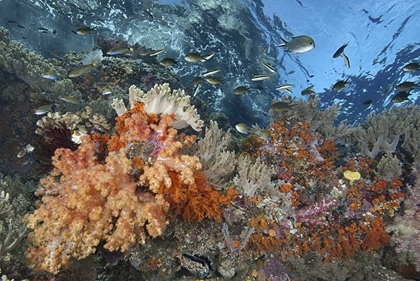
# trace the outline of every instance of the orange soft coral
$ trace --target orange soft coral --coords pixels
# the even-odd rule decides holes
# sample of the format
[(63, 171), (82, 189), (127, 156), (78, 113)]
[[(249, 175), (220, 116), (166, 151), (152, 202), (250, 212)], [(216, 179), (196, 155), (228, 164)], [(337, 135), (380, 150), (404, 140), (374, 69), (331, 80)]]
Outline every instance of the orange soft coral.
[(166, 216), (169, 205), (161, 196), (150, 193), (151, 200), (145, 202), (136, 196), (138, 182), (130, 176), (131, 164), (123, 149), (117, 152), (110, 152), (103, 165), (96, 160), (96, 148), (89, 138), (85, 138), (79, 149), (73, 152), (67, 149), (59, 149), (53, 158), (53, 162), (56, 168), (55, 172), (41, 181), (42, 188), (38, 189), (37, 194), (42, 196), (42, 205), (32, 214), (25, 216), (25, 223), (35, 231), (29, 236), (29, 240), (34, 246), (28, 249), (27, 256), (30, 263), (34, 264), (36, 268), (56, 273), (64, 266), (68, 265), (72, 257), (82, 259), (95, 252), (96, 248), (101, 240), (106, 242), (104, 247), (111, 251), (119, 250), (124, 251), (136, 243), (144, 243), (147, 233), (152, 236), (159, 236), (166, 225)]
[(35, 194), (42, 197), (42, 201), (35, 212), (26, 216), (24, 220), (28, 227), (34, 230), (29, 236), (29, 240), (33, 245), (26, 253), (28, 260), (36, 269), (45, 270), (56, 274), (64, 266), (69, 265), (71, 258), (82, 259), (95, 252), (97, 247), (101, 241), (105, 242), (103, 247), (111, 251), (125, 251), (137, 244), (145, 243), (147, 236), (160, 236), (168, 222), (168, 213), (170, 209), (175, 215), (181, 214), (186, 220), (221, 219), (220, 204), (229, 204), (237, 193), (231, 188), (225, 196), (207, 184), (199, 159), (195, 156), (184, 155), (180, 150), (185, 146), (190, 146), (196, 136), (177, 135), (177, 130), (171, 127), (175, 115), (158, 114), (147, 114), (142, 103), (136, 103), (131, 110), (117, 118), (116, 132), (113, 136), (101, 135), (86, 136), (77, 150), (57, 149), (53, 158), (54, 169), (49, 176), (41, 180), (41, 186)]

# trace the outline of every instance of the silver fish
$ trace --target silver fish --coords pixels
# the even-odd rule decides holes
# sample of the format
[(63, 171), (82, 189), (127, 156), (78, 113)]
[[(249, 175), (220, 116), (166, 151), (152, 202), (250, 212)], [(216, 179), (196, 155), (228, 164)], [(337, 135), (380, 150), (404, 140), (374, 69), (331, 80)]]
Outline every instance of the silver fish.
[(272, 77), (268, 75), (255, 75), (250, 79), (253, 81), (260, 81), (264, 80), (269, 79)]
[(294, 37), (289, 41), (287, 41), (282, 38), (280, 39), (285, 43), (283, 43), (277, 46), (280, 47), (286, 47), (288, 52), (299, 53), (303, 53), (311, 50), (315, 48), (315, 44), (314, 40), (310, 37), (305, 35), (301, 35), (301, 36)]
[(337, 50), (333, 55), (333, 58), (336, 58), (342, 55), (344, 51), (344, 49), (348, 46), (349, 42), (347, 42), (347, 43), (343, 45), (338, 49)]
[(241, 133), (243, 134), (247, 134), (249, 131), (249, 127), (244, 123), (239, 123), (235, 125), (236, 130)]
[(51, 112), (52, 110), (52, 105), (54, 104), (47, 104), (49, 105), (44, 105), (39, 107), (36, 109), (35, 110), (35, 114), (38, 115), (42, 115), (48, 112)]

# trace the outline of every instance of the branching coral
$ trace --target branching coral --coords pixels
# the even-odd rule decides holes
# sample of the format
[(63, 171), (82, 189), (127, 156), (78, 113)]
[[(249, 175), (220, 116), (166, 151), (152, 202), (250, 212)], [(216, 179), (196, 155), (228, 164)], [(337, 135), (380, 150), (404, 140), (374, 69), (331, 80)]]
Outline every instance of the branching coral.
[(419, 203), (420, 199), (420, 175), (418, 171), (416, 173), (417, 178), (416, 183), (411, 189), (408, 198), (404, 202), (405, 211), (404, 214), (398, 216), (393, 224), (387, 228), (388, 231), (393, 233), (392, 238), (393, 243), (396, 245), (396, 251), (399, 253), (408, 253), (408, 259), (407, 261), (415, 265), (417, 271), (420, 271), (420, 227), (419, 229), (420, 221), (420, 207)]
[(265, 192), (269, 191), (273, 188), (273, 184), (271, 182), (271, 176), (273, 172), (260, 158), (256, 158), (254, 163), (252, 163), (251, 158), (246, 156), (240, 155), (237, 162), (238, 164), (237, 171), (238, 173), (233, 180), (234, 184), (239, 188), (242, 189), (244, 194), (250, 197), (254, 196), (258, 188), (261, 192)]
[[(15, 207), (9, 202), (10, 199), (8, 194), (1, 190), (0, 195), (0, 256), (4, 256), (15, 248), (20, 242), (26, 234), (26, 228), (21, 221), (22, 217), (17, 211)], [(16, 204), (16, 202), (13, 203)]]
[(197, 156), (198, 156), (203, 166), (203, 170), (206, 175), (208, 183), (218, 189), (220, 189), (227, 186), (226, 176), (230, 175), (235, 170), (235, 157), (234, 153), (227, 150), (232, 141), (232, 136), (229, 132), (225, 133), (219, 129), (217, 122), (211, 121), (210, 126), (206, 131), (205, 136), (194, 144), (191, 148), (192, 153)]

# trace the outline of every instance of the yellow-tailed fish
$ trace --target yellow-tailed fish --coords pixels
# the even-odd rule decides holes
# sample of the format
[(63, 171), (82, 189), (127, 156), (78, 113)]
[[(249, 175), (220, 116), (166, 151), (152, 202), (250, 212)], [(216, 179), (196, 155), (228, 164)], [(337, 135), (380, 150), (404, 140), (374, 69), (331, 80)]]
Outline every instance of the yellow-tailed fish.
[(249, 127), (244, 123), (239, 123), (235, 125), (236, 130), (241, 133), (243, 134), (247, 134), (249, 131)]
[(197, 83), (194, 89), (193, 93), (193, 97), (195, 97), (197, 94), (201, 85), (201, 83)]
[(277, 46), (280, 47), (284, 47), (288, 48), (286, 50), (290, 52), (297, 53), (303, 53), (311, 50), (315, 48), (315, 44), (314, 40), (310, 37), (305, 35), (301, 35), (301, 36), (294, 37), (289, 41), (287, 41), (282, 38), (280, 39), (285, 43), (283, 43)]
[(209, 55), (202, 55), (198, 53), (192, 52), (190, 53), (189, 53), (185, 56), (185, 60), (189, 62), (204, 62), (212, 58), (216, 53), (214, 52)]
[(133, 69), (130, 67), (126, 65), (121, 68), (124, 69), (127, 74), (132, 74), (133, 73)]
[(266, 53), (268, 49), (269, 45), (266, 45), (261, 52), (261, 55), (267, 54)]
[(350, 68), (350, 61), (348, 57), (345, 53), (343, 53), (340, 55), (344, 60), (344, 61), (346, 68)]
[(35, 114), (38, 115), (42, 115), (48, 112), (51, 112), (52, 110), (52, 108), (53, 104), (47, 104), (49, 105), (44, 105), (39, 107), (35, 109)]
[(271, 135), (269, 130), (267, 129), (263, 129), (262, 131), (261, 129), (260, 136), (263, 140), (268, 141), (271, 139)]
[(350, 78), (345, 79), (347, 80), (340, 80), (336, 82), (333, 86), (333, 90), (338, 92), (342, 90), (348, 82)]
[(280, 101), (271, 105), (271, 110), (276, 111), (274, 112), (278, 112), (287, 111), (293, 109), (293, 107), (297, 104), (293, 104), (285, 102)]
[(178, 62), (175, 59), (171, 58), (166, 58), (162, 59), (159, 63), (161, 65), (167, 67), (175, 65)]
[(415, 82), (406, 81), (401, 83), (396, 86), (397, 89), (403, 91), (411, 90), (411, 89), (419, 86), (420, 85), (415, 83)]
[(64, 96), (60, 97), (60, 99), (68, 103), (75, 104), (80, 104), (80, 100), (72, 96)]
[(409, 92), (403, 91), (398, 93), (390, 100), (394, 103), (400, 103), (410, 99), (407, 98), (411, 95)]
[(344, 49), (348, 46), (349, 42), (347, 42), (347, 43), (343, 45), (339, 48), (337, 50), (333, 55), (333, 58), (336, 58), (342, 55), (344, 51)]
[(193, 53), (189, 53), (185, 56), (185, 60), (189, 62), (204, 62), (205, 60), (205, 58), (201, 55), (198, 53), (191, 52)]
[(403, 67), (403, 71), (410, 72), (411, 72), (415, 71), (420, 70), (420, 63), (414, 62), (415, 63), (410, 63), (406, 65)]
[(314, 90), (313, 89), (314, 86), (312, 85), (310, 86), (309, 86), (302, 91), (301, 94), (302, 95), (312, 95), (316, 94)]
[(134, 49), (132, 47), (122, 46), (115, 46), (107, 51), (107, 55), (112, 55), (110, 56), (117, 55), (123, 55), (128, 53), (133, 52)]
[(213, 75), (219, 72), (220, 72), (220, 70), (222, 69), (219, 68), (215, 69), (209, 70), (203, 73), (202, 76), (203, 77), (205, 77)]
[(161, 48), (163, 49), (159, 49), (155, 51), (150, 52), (149, 55), (150, 56), (156, 56), (164, 52), (165, 50), (165, 48)]
[(26, 151), (29, 153), (34, 152), (32, 151), (36, 148), (30, 144), (27, 144), (25, 147)]
[(213, 52), (212, 53), (208, 55), (204, 55), (204, 57), (205, 61), (206, 61), (210, 60), (214, 55), (215, 57), (215, 54), (217, 53)]
[(21, 149), (17, 155), (18, 158), (21, 158), (25, 156), (27, 151), (26, 152), (26, 148), (23, 148), (22, 151)]
[(233, 90), (233, 92), (234, 94), (239, 95), (243, 94), (249, 91), (249, 87), (245, 86), (239, 86), (237, 87)]
[(276, 70), (273, 66), (268, 63), (264, 62), (261, 62), (261, 64), (267, 68), (270, 72), (275, 73), (276, 71)]
[(76, 68), (75, 68), (69, 72), (68, 77), (72, 78), (87, 74), (87, 73), (91, 72), (92, 68), (97, 65), (95, 64), (97, 63), (90, 63), (92, 64), (83, 65)]
[(87, 35), (92, 33), (95, 29), (95, 27), (92, 28), (87, 26), (82, 26), (80, 27), (76, 30), (76, 33), (79, 35)]
[(223, 83), (223, 82), (220, 78), (213, 76), (210, 76), (203, 78), (209, 83), (213, 85), (218, 85)]
[(61, 80), (60, 79), (57, 73), (53, 72), (54, 71), (49, 71), (42, 75), (43, 78), (55, 81)]
[(107, 88), (103, 88), (101, 92), (102, 95), (105, 96), (110, 94), (113, 92), (111, 90)]
[(292, 92), (289, 88), (286, 88), (282, 90), (286, 92), (288, 92), (286, 93), (292, 94)]
[(264, 80), (269, 79), (272, 77), (269, 75), (255, 75), (250, 79), (253, 81), (260, 81)]
[(295, 86), (294, 84), (283, 84), (278, 86), (277, 85), (276, 90), (283, 90), (288, 89), (292, 87), (296, 87)]
[(199, 84), (204, 80), (203, 77), (197, 77), (192, 80), (192, 84), (195, 85)]

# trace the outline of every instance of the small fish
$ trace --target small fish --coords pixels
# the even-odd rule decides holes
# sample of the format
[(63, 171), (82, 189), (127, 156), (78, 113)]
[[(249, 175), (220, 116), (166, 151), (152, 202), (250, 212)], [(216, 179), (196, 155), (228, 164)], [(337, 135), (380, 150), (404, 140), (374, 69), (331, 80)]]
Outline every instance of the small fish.
[(25, 26), (18, 24), (17, 25), (18, 27), (24, 29), (25, 29)]
[(203, 77), (205, 77), (213, 75), (219, 72), (220, 72), (220, 70), (222, 69), (219, 68), (215, 69), (209, 70), (203, 73), (202, 76)]
[(234, 94), (239, 95), (243, 94), (249, 91), (249, 87), (245, 86), (239, 86), (237, 87), (233, 90), (233, 92)]
[(43, 78), (51, 80), (56, 81), (60, 80), (59, 76), (54, 72), (53, 71), (49, 71), (42, 75)]
[(60, 99), (68, 103), (75, 104), (80, 104), (80, 100), (72, 96), (62, 96), (64, 97), (60, 97)]
[(40, 31), (44, 31), (49, 32), (49, 30), (48, 29), (43, 27), (39, 27), (38, 30)]
[(276, 69), (271, 65), (265, 62), (261, 62), (261, 64), (267, 68), (270, 72), (275, 73), (276, 71)]
[(107, 88), (103, 88), (101, 92), (102, 96), (105, 96), (110, 94), (113, 92), (111, 90)]
[(271, 135), (269, 130), (267, 129), (263, 129), (262, 131), (261, 129), (260, 136), (263, 140), (267, 141), (271, 140)]
[(350, 61), (348, 57), (348, 56), (343, 53), (342, 52), (341, 56), (344, 60), (344, 61), (346, 68), (350, 68)]
[(17, 155), (18, 158), (21, 158), (25, 156), (27, 151), (26, 152), (26, 148), (23, 148)]
[(91, 71), (94, 66), (96, 66), (96, 63), (92, 63), (92, 64), (83, 65), (73, 69), (69, 72), (68, 77), (72, 78), (87, 74), (87, 73), (91, 72)]
[(410, 93), (405, 91), (402, 91), (398, 93), (393, 97), (392, 97), (391, 101), (394, 103), (400, 103), (410, 99), (407, 98), (411, 95)]
[(416, 87), (420, 85), (415, 83), (415, 82), (406, 81), (401, 83), (396, 86), (397, 89), (403, 91), (411, 90), (411, 89)]
[(160, 63), (160, 65), (167, 67), (175, 65), (178, 62), (175, 59), (171, 58), (166, 58), (162, 59), (159, 63)]
[(309, 86), (302, 91), (301, 90), (301, 95), (314, 95), (316, 94), (314, 90), (313, 89), (314, 86), (312, 85), (310, 86)]
[(129, 75), (133, 73), (133, 69), (131, 67), (127, 66), (123, 66), (122, 69), (124, 69), (126, 72), (126, 74), (130, 74)]
[(149, 10), (145, 9), (142, 11), (148, 16), (150, 20), (154, 20), (154, 18), (152, 14)]
[(213, 85), (216, 85), (223, 84), (223, 82), (220, 78), (213, 76), (208, 76), (204, 78), (207, 82)]
[(277, 85), (276, 90), (283, 90), (288, 89), (295, 86), (294, 84), (283, 84), (278, 86)]
[(8, 20), (5, 22), (9, 23), (13, 23), (14, 24), (18, 22), (14, 20)]
[(27, 150), (25, 151), (29, 153), (34, 152), (32, 151), (36, 148), (30, 144), (27, 144), (25, 148)]
[(275, 112), (280, 112), (287, 111), (293, 109), (293, 107), (297, 104), (286, 103), (288, 102), (282, 102), (280, 101), (273, 104), (272, 104), (270, 108)]
[(342, 90), (348, 82), (350, 78), (345, 79), (347, 80), (340, 80), (336, 82), (333, 86), (333, 90), (338, 92)]
[(249, 130), (249, 127), (244, 123), (239, 123), (235, 125), (236, 130), (240, 133), (244, 134), (248, 134)]
[(343, 52), (344, 54), (344, 49), (348, 46), (349, 42), (347, 42), (338, 49), (337, 50), (333, 55), (333, 58), (338, 58), (336, 57), (342, 56)]
[(51, 112), (52, 110), (52, 108), (53, 104), (47, 104), (49, 105), (44, 105), (39, 107), (35, 109), (35, 114), (38, 115), (42, 115), (48, 112)]
[(203, 56), (198, 53), (189, 53), (185, 56), (185, 60), (189, 62), (204, 62), (205, 60)]
[(94, 30), (95, 32), (95, 27), (92, 28), (87, 26), (82, 26), (78, 28), (77, 27), (76, 34), (81, 35), (86, 35), (91, 34)]
[(156, 56), (164, 52), (165, 52), (165, 48), (161, 48), (163, 49), (159, 49), (155, 51), (153, 51), (149, 53), (149, 56)]
[(290, 89), (286, 88), (282, 90), (286, 92), (288, 92), (286, 93), (292, 94), (292, 91)]
[(366, 100), (361, 104), (366, 105), (370, 105), (371, 104), (373, 100), (372, 99), (368, 99)]
[(214, 52), (209, 55), (205, 56), (198, 53), (192, 52), (193, 53), (189, 53), (185, 56), (185, 60), (189, 62), (204, 62), (212, 58), (215, 54)]
[(285, 43), (283, 43), (277, 46), (280, 47), (286, 47), (288, 52), (297, 53), (303, 53), (311, 50), (315, 48), (315, 44), (314, 40), (310, 37), (305, 35), (301, 35), (301, 36), (294, 37), (289, 41), (287, 41), (282, 38), (279, 38)]
[(266, 45), (261, 52), (261, 55), (263, 55), (267, 53), (269, 46), (270, 45)]
[(272, 77), (269, 75), (255, 75), (250, 79), (253, 81), (260, 81), (264, 80), (269, 79)]
[(200, 83), (196, 84), (196, 85), (193, 92), (193, 96), (194, 98), (197, 94), (201, 85), (201, 83)]
[(199, 84), (204, 80), (203, 77), (197, 77), (192, 80), (192, 84), (195, 85)]
[(123, 55), (128, 53), (133, 52), (133, 48), (132, 47), (122, 46), (116, 46), (108, 50), (106, 54), (109, 55)]
[(416, 63), (416, 62), (414, 63), (410, 63), (408, 64), (403, 67), (403, 71), (410, 72), (411, 72), (415, 71), (420, 70), (420, 63)]

